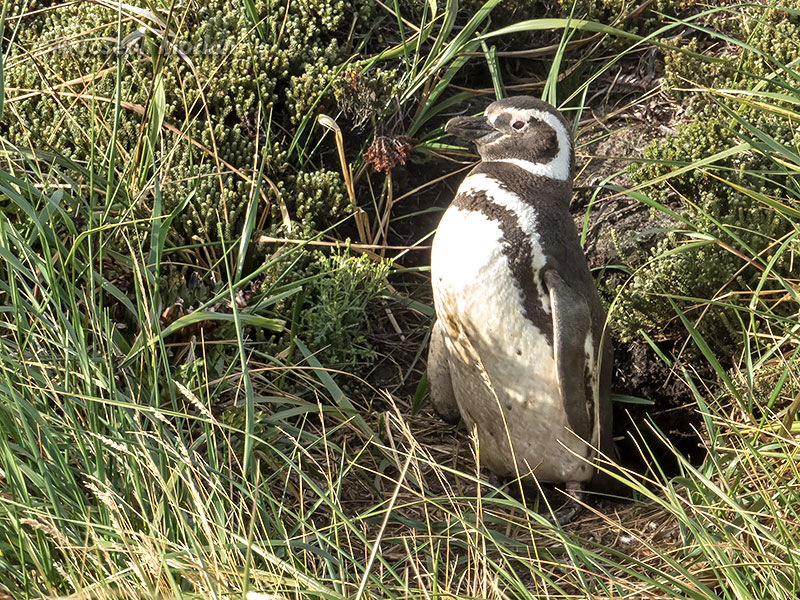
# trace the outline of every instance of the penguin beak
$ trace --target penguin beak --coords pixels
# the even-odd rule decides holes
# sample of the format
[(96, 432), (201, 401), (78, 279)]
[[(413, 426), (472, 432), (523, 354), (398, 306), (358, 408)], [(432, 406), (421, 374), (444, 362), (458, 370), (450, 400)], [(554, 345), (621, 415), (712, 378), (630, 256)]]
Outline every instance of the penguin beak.
[(456, 117), (449, 120), (446, 124), (444, 129), (448, 133), (464, 140), (473, 141), (477, 140), (491, 133), (496, 132), (494, 128), (484, 116), (476, 117)]

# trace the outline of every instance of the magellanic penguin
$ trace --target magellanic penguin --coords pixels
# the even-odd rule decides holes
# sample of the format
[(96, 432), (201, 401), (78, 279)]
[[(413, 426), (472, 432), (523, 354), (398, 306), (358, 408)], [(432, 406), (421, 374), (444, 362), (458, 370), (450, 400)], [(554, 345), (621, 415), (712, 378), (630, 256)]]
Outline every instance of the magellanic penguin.
[(568, 207), (571, 196), (574, 161), (570, 128), (562, 115), (551, 105), (531, 97), (515, 96), (491, 103), (482, 116), (452, 118), (444, 128), (450, 134), (474, 142), (482, 161), (470, 171), (441, 220), (433, 242), (431, 270), (436, 316), (429, 349), (428, 372), (431, 400), (438, 413), (451, 423), (462, 417), (470, 429), (476, 429), (481, 462), (498, 477), (520, 477), (532, 472), (539, 482), (563, 484), (576, 492), (594, 479), (596, 450), (610, 456), (614, 454), (610, 397), (612, 349), (604, 330), (605, 316)]

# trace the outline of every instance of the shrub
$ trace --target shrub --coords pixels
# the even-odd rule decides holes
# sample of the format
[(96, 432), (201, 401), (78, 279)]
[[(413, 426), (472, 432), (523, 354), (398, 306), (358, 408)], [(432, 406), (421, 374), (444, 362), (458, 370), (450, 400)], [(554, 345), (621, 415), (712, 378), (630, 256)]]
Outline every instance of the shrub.
[[(723, 32), (743, 42), (739, 45), (713, 46), (717, 53), (705, 64), (677, 52), (667, 54), (667, 80), (692, 91), (680, 92), (690, 106), (691, 121), (669, 136), (650, 145), (644, 152), (645, 162), (629, 168), (634, 183), (644, 185), (683, 166), (691, 165), (748, 140), (754, 149), (728, 155), (707, 166), (697, 166), (646, 188), (652, 201), (680, 212), (689, 225), (663, 239), (644, 260), (634, 259), (630, 265), (636, 272), (620, 297), (612, 323), (622, 339), (632, 338), (640, 327), (662, 331), (675, 314), (666, 295), (687, 298), (677, 304), (683, 310), (702, 309), (701, 330), (719, 346), (729, 348), (742, 335), (735, 311), (748, 305), (755, 289), (765, 294), (782, 286), (775, 277), (764, 277), (763, 265), (774, 258), (771, 271), (786, 276), (791, 270), (792, 252), (776, 253), (778, 245), (795, 227), (786, 210), (776, 210), (776, 204), (785, 203), (790, 212), (800, 206), (788, 163), (792, 160), (773, 151), (776, 147), (795, 148), (800, 140), (795, 131), (791, 87), (794, 75), (790, 69), (779, 66), (800, 56), (800, 32), (796, 15), (784, 23), (776, 18), (782, 11), (774, 7), (760, 12), (756, 31), (747, 31), (736, 23), (754, 23), (754, 17), (739, 20), (726, 13), (713, 20)], [(772, 93), (766, 101), (752, 102), (752, 91)], [(709, 306), (699, 299), (716, 298), (724, 305)], [(690, 49), (699, 50), (696, 38), (685, 43)]]

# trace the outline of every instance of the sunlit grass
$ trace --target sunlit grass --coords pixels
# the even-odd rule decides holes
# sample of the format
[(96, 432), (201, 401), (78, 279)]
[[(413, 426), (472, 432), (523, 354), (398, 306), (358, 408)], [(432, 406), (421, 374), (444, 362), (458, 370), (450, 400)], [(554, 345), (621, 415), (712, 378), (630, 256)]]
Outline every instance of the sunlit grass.
[[(747, 291), (722, 289), (712, 299), (666, 296), (692, 350), (691, 362), (671, 356), (677, 376), (692, 389), (703, 423), (704, 463), (692, 464), (677, 453), (679, 475), (666, 475), (638, 431), (630, 432), (649, 470), (617, 474), (632, 492), (633, 500), (591, 498), (581, 519), (564, 529), (552, 526), (541, 514), (546, 506), (485, 482), (475, 463), (468, 432), (449, 429), (419, 406), (420, 398), (397, 397), (375, 388), (368, 402), (345, 393), (348, 374), (331, 372), (299, 336), (279, 357), (266, 354), (252, 335), (253, 329), (293, 332), (295, 298), (305, 282), (277, 283), (242, 306), (236, 294), (261, 272), (247, 272), (245, 259), (262, 216), (259, 208), (264, 160), (250, 174), (252, 193), (240, 237), (215, 245), (170, 249), (165, 231), (190, 198), (167, 215), (160, 204), (159, 187), (170, 175), (154, 157), (163, 123), (163, 101), (156, 80), (149, 110), (143, 112), (143, 146), (136, 162), (117, 155), (116, 147), (98, 148), (94, 164), (79, 166), (51, 151), (2, 145), (0, 236), (0, 585), (15, 598), (243, 598), (249, 591), (277, 598), (537, 598), (542, 597), (795, 598), (798, 585), (797, 352), (798, 279), (775, 265), (794, 263), (798, 249), (797, 150), (778, 142), (730, 109), (730, 120), (747, 131), (723, 156), (768, 156), (773, 168), (757, 177), (780, 177), (786, 196), (772, 197), (755, 190), (743, 190), (792, 225), (792, 232), (759, 251), (745, 245), (735, 227), (702, 232), (675, 209), (654, 199), (648, 190), (699, 168), (726, 182), (719, 156), (703, 157), (633, 188), (602, 188), (678, 217), (685, 244), (718, 244), (761, 273), (758, 286)], [(520, 32), (555, 30), (563, 33), (550, 74), (539, 90), (555, 100), (567, 41), (582, 33), (616, 35), (619, 30), (573, 18), (528, 21), (502, 29), (492, 28), (489, 2), (464, 25), (456, 26), (456, 3), (426, 7), (422, 22), (411, 28), (395, 4), (400, 43), (363, 64), (398, 59), (404, 67), (402, 104), (410, 116), (409, 133), (421, 136), (418, 152), (457, 154), (438, 139), (435, 119), (483, 90), (451, 90), (461, 68), (474, 60), (488, 63), (494, 90), (507, 90), (488, 42)], [(177, 255), (210, 257), (220, 282), (209, 302), (169, 322), (163, 318), (160, 272)], [(733, 356), (720, 356), (700, 328), (704, 306), (726, 306), (735, 313), (741, 334)], [(792, 92), (754, 97), (727, 90), (709, 90), (714, 95), (796, 121)], [(203, 329), (186, 340), (177, 335), (195, 325), (214, 321), (223, 329), (223, 339), (207, 344)], [(564, 104), (586, 97), (591, 81), (617, 63), (609, 58)], [(374, 242), (388, 239), (389, 220), (365, 224)], [(120, 107), (98, 111), (97, 120), (113, 132)], [(304, 252), (308, 241), (294, 240), (275, 261)], [(62, 174), (76, 169), (90, 177), (84, 188)], [(655, 42), (657, 38), (625, 35), (635, 49)], [(316, 117), (310, 112), (297, 131), (297, 145)], [(390, 182), (375, 205), (392, 207)], [(783, 65), (774, 76), (794, 80), (794, 66)], [(650, 435), (670, 448), (669, 431)], [(153, 200), (146, 210), (138, 200), (145, 189)], [(366, 243), (355, 250), (376, 251), (381, 244)], [(415, 297), (408, 305), (430, 316)], [(97, 193), (108, 199), (100, 210)]]

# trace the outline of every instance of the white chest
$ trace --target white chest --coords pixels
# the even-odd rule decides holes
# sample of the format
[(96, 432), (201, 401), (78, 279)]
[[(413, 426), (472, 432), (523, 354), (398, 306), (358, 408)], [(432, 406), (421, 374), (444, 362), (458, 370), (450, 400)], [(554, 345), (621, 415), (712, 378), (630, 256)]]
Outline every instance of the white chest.
[(481, 213), (450, 207), (442, 219), (433, 242), (431, 266), (434, 295), (437, 312), (447, 320), (459, 320), (462, 327), (492, 328), (501, 322), (508, 323), (508, 318), (521, 313), (521, 293), (508, 268), (508, 260), (504, 253), (503, 233), (498, 222), (491, 220)]
[[(485, 210), (467, 210), (454, 204), (444, 214), (433, 242), (431, 267), (436, 310), (440, 317), (459, 321), (463, 327), (481, 331), (487, 337), (510, 340), (516, 338), (535, 325), (525, 318), (523, 302), (523, 287), (537, 301), (546, 315), (551, 313), (549, 300), (541, 281), (540, 272), (546, 262), (537, 231), (537, 216), (534, 207), (503, 188), (493, 179), (484, 174), (475, 174), (466, 178), (458, 190), (460, 195), (481, 195), (493, 207)], [(513, 273), (509, 258), (521, 249), (512, 247), (513, 241), (524, 241), (526, 247), (521, 256), (526, 265), (523, 282), (518, 269)], [(505, 215), (504, 221), (497, 217), (498, 210)]]
[[(545, 359), (542, 353), (552, 354), (552, 349), (541, 330), (525, 316), (521, 286), (512, 274), (506, 248), (508, 244), (499, 223), (478, 212), (466, 211), (451, 206), (445, 213), (433, 242), (431, 267), (435, 306), (438, 318), (443, 320), (445, 328), (453, 339), (467, 334), (474, 344), (491, 346), (498, 355), (526, 355), (525, 361)], [(542, 292), (540, 299), (546, 312), (550, 312), (549, 297)]]
[[(537, 231), (537, 215), (533, 206), (502, 188), (491, 177), (481, 174), (468, 177), (459, 190), (459, 194), (472, 194), (496, 206), (482, 210), (478, 204), (468, 209), (458, 201), (445, 212), (433, 241), (431, 269), (436, 314), (444, 329), (452, 388), (461, 413), (469, 427), (477, 426), (483, 462), (495, 473), (508, 475), (533, 468), (543, 481), (585, 481), (592, 472), (579, 457), (587, 453), (586, 445), (571, 434), (559, 387), (553, 343), (543, 329), (552, 314), (549, 296), (543, 287), (540, 273), (546, 262)], [(541, 307), (533, 321), (526, 312), (523, 286)], [(528, 282), (520, 281), (520, 269), (512, 269), (510, 256), (525, 256)], [(514, 239), (522, 239), (526, 247), (524, 254), (513, 254), (519, 248), (510, 248), (509, 228), (515, 227)], [(512, 450), (515, 460), (508, 460)]]
[[(437, 317), (442, 320), (451, 352), (465, 365), (479, 361), (494, 386), (511, 399), (522, 402), (534, 395), (546, 403), (559, 398), (553, 347), (541, 327), (526, 317), (523, 300), (523, 285), (513, 273), (508, 259), (515, 249), (509, 247), (509, 224), (490, 217), (491, 211), (466, 210), (454, 205), (445, 212), (433, 241), (431, 271)], [(458, 193), (480, 193), (512, 215), (514, 226), (524, 234), (529, 248), (526, 260), (530, 261), (528, 288), (542, 308), (540, 315), (548, 319), (551, 313), (549, 297), (542, 286), (540, 272), (546, 261), (539, 242), (535, 210), (513, 194), (502, 189), (494, 180), (482, 174), (467, 177)]]

